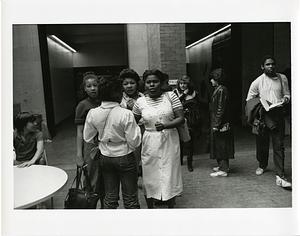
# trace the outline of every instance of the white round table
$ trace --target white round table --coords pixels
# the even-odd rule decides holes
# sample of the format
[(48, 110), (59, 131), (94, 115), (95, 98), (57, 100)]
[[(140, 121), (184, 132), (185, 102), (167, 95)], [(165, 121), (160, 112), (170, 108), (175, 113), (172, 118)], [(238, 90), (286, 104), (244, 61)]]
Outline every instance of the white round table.
[(49, 166), (45, 165), (31, 165), (33, 166), (21, 168), (14, 166), (14, 209), (22, 209), (27, 208), (33, 206), (50, 198), (58, 191), (64, 186), (67, 181), (68, 177), (65, 171), (56, 167)]

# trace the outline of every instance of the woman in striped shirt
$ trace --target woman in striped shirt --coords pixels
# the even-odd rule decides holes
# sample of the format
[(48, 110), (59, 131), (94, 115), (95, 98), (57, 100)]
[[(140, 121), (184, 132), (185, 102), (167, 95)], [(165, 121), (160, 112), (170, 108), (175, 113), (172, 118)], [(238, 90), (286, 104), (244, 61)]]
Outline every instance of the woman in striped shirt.
[(180, 160), (180, 153), (179, 136), (176, 127), (183, 123), (183, 109), (180, 101), (176, 95), (172, 92), (163, 92), (161, 88), (163, 77), (163, 73), (158, 70), (146, 70), (143, 75), (146, 93), (145, 97), (139, 97), (133, 108), (133, 112), (138, 122), (142, 117), (146, 128), (142, 142), (142, 155), (143, 180), (147, 204), (148, 208), (153, 208), (153, 199), (167, 201), (168, 208), (173, 208), (175, 203), (175, 197), (182, 192), (182, 180)]

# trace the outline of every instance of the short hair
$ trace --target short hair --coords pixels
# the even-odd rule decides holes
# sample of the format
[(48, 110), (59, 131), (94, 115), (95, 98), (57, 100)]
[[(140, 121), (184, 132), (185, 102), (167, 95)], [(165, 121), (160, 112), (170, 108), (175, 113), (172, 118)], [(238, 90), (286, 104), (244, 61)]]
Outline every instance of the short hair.
[(120, 100), (122, 93), (122, 87), (120, 79), (116, 76), (108, 76), (104, 77), (101, 77), (99, 81), (99, 97), (101, 101), (107, 101), (120, 102)]
[(188, 75), (184, 75), (180, 77), (177, 81), (177, 89), (181, 92), (183, 92), (180, 87), (179, 85), (180, 81), (182, 81), (188, 79), (189, 79), (190, 82), (188, 84), (188, 94), (191, 95), (194, 91), (195, 90), (193, 84), (192, 80), (191, 79)]
[(122, 82), (126, 79), (124, 78), (130, 78), (135, 80), (137, 84), (139, 84), (140, 78), (136, 71), (132, 70), (134, 69), (126, 68), (128, 69), (124, 69), (120, 72), (119, 77)]
[(143, 74), (143, 80), (145, 83), (146, 78), (151, 75), (153, 75), (157, 77), (160, 81), (161, 82), (163, 82), (166, 77), (165, 77), (164, 73), (157, 69), (151, 69), (149, 70), (145, 70), (145, 72)]
[(18, 132), (22, 132), (23, 131), (25, 126), (26, 126), (28, 122), (33, 122), (37, 119), (37, 115), (33, 114), (29, 112), (21, 112), (17, 114), (14, 119), (14, 128), (16, 128)]
[(270, 55), (266, 55), (262, 57), (261, 62), (261, 66), (264, 66), (265, 61), (268, 59), (272, 59), (275, 63), (276, 65), (276, 61), (274, 57), (275, 56)]
[(226, 76), (225, 72), (223, 68), (216, 68), (212, 70), (209, 76), (210, 79), (214, 79), (216, 81), (221, 85), (224, 85), (226, 81)]

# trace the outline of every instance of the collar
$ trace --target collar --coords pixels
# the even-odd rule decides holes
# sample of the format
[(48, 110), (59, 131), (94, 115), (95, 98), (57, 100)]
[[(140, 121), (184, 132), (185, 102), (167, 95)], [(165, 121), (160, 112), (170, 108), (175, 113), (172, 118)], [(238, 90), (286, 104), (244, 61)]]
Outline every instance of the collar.
[(137, 93), (137, 97), (136, 98), (132, 98), (128, 96), (124, 91), (123, 93), (123, 97), (126, 101), (130, 99), (136, 99), (140, 97), (145, 96), (140, 92)]
[(97, 98), (94, 99), (90, 97), (87, 97), (87, 100), (92, 103), (95, 104), (99, 104), (100, 102), (101, 101)]
[(117, 102), (106, 101), (102, 101), (102, 103), (100, 107), (102, 107), (104, 109), (113, 108), (121, 105)]
[(269, 76), (264, 73), (263, 72), (264, 77), (272, 80), (276, 80), (280, 78), (277, 77), (279, 77), (277, 72), (276, 75), (277, 76), (271, 77)]

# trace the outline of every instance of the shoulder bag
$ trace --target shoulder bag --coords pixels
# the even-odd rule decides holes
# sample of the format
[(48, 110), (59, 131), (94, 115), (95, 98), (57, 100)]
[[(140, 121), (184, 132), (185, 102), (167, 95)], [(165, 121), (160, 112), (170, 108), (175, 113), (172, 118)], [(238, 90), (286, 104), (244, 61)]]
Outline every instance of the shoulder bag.
[[(86, 170), (87, 165), (81, 167), (77, 166), (76, 173), (76, 175), (74, 179), (71, 187), (69, 190), (64, 203), (65, 209), (96, 209), (97, 203), (100, 197), (98, 194), (90, 191), (91, 189), (90, 179), (89, 178), (87, 168)], [(84, 177), (85, 175), (87, 187), (84, 189), (82, 185), (81, 176), (83, 171)], [(76, 185), (74, 189), (73, 187), (74, 183), (76, 180)]]
[[(186, 118), (184, 118), (184, 123), (178, 126), (177, 125), (177, 129), (179, 134), (180, 141), (185, 142), (187, 142), (191, 140), (191, 138), (188, 127)], [(171, 97), (170, 99), (169, 94), (167, 91), (166, 95), (170, 103), (172, 104)]]

